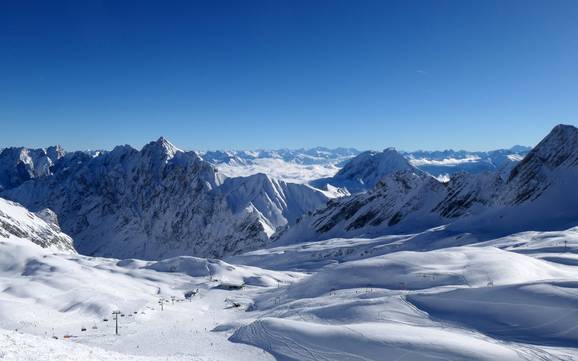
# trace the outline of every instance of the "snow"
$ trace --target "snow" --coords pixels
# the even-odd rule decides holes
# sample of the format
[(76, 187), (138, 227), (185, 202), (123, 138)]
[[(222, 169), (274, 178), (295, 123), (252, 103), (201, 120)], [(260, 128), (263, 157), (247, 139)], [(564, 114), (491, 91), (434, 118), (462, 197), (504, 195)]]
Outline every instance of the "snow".
[[(261, 173), (289, 182), (300, 183), (306, 183), (321, 179), (332, 178), (353, 158), (361, 154), (379, 154), (379, 152), (360, 152), (354, 149), (338, 149), (315, 148), (311, 149), (281, 150), (215, 151), (201, 153), (203, 158), (214, 165), (224, 174), (230, 177), (246, 176)], [(452, 150), (440, 151), (426, 151), (400, 152), (412, 165), (437, 177), (463, 172), (476, 173), (487, 171), (493, 171), (512, 167), (528, 153), (530, 147), (516, 146), (509, 149), (502, 149), (484, 152), (456, 151)]]
[(358, 323), (346, 326), (322, 325), (291, 320), (263, 319), (241, 329), (233, 336), (232, 341), (246, 342), (266, 349), (282, 360), (360, 360), (383, 360), (384, 355), (393, 360), (505, 360), (525, 360), (527, 359), (511, 348), (486, 340), (480, 335), (469, 335), (439, 328), (425, 327), (392, 323)]
[(471, 163), (479, 161), (481, 158), (475, 155), (470, 155), (463, 158), (458, 159), (454, 158), (447, 158), (439, 160), (434, 159), (418, 158), (410, 158), (410, 163), (415, 166), (418, 167), (425, 165), (449, 166), (454, 166), (466, 163)]
[(489, 151), (466, 151), (462, 150), (428, 151), (403, 152), (403, 155), (408, 158), (411, 164), (436, 177), (446, 174), (450, 176), (457, 173), (468, 172), (466, 173), (477, 174), (490, 171), (501, 171), (511, 169), (518, 162), (529, 152), (531, 148), (522, 146), (515, 146), (509, 149), (501, 149)]
[(341, 170), (332, 177), (317, 180), (310, 183), (314, 186), (322, 189), (330, 185), (347, 189), (349, 193), (361, 193), (370, 190), (383, 178), (396, 172), (409, 171), (416, 173), (422, 173), (421, 171), (410, 164), (408, 160), (393, 148), (388, 148), (381, 152), (374, 152), (370, 151), (364, 152), (347, 162)]
[[(359, 184), (368, 184), (368, 180), (375, 179), (376, 169), (385, 170), (385, 175), (370, 191), (329, 201), (326, 207), (310, 214), (304, 215), (299, 223), (273, 237), (278, 244), (284, 244), (341, 237), (374, 236), (424, 231), (429, 228), (442, 226), (446, 227), (449, 234), (471, 233), (480, 239), (490, 239), (526, 230), (548, 231), (569, 228), (578, 224), (578, 209), (574, 206), (578, 201), (575, 185), (578, 179), (578, 128), (560, 125), (554, 128), (524, 159), (511, 169), (480, 173), (456, 173), (445, 184), (412, 166), (392, 149), (379, 154), (362, 154), (354, 159), (332, 179), (338, 179), (343, 172), (356, 175), (351, 178)], [(369, 168), (370, 177), (362, 178)]]
[[(414, 247), (419, 246), (413, 241), (420, 235), (390, 236), (373, 239), (334, 239), (254, 251), (230, 260), (257, 265), (267, 265), (281, 269), (293, 267), (292, 263), (305, 265), (305, 259), (311, 263), (307, 270), (313, 274), (285, 289), (259, 296), (255, 301), (255, 308), (264, 311), (266, 317), (242, 327), (233, 335), (232, 340), (262, 347), (282, 360), (382, 360), (384, 355), (405, 360), (523, 360), (538, 359), (559, 360), (576, 358), (578, 340), (575, 328), (578, 318), (574, 305), (578, 294), (578, 269), (573, 265), (548, 261), (543, 254), (557, 258), (574, 252), (578, 247), (575, 229), (553, 233), (531, 232), (463, 247), (453, 247), (430, 251), (395, 251), (407, 244)], [(553, 244), (544, 244), (533, 252), (523, 250), (538, 238)], [(567, 241), (566, 248), (552, 246), (563, 239)]]
[(290, 183), (275, 179), (265, 174), (259, 173), (251, 176), (226, 179), (217, 191), (224, 194), (231, 209), (236, 213), (240, 212), (243, 208), (248, 207), (258, 213), (262, 224), (268, 235), (271, 236), (279, 227), (294, 224), (297, 219), (306, 213), (323, 207), (330, 197), (327, 193), (304, 184)]
[(316, 179), (330, 177), (339, 171), (343, 164), (361, 152), (351, 148), (341, 148), (331, 149), (318, 147), (310, 149), (294, 149), (230, 151), (211, 151), (202, 153), (202, 158), (216, 166), (219, 171), (230, 177), (248, 176), (261, 173), (266, 174), (270, 177), (293, 183), (306, 183)]
[(56, 161), (64, 156), (64, 151), (59, 145), (47, 148), (31, 149), (21, 147), (17, 148), (6, 148), (0, 150), (0, 190), (7, 189), (17, 186), (30, 179), (49, 175), (52, 172), (50, 168)]
[(220, 256), (237, 253), (264, 246), (277, 229), (293, 223), (302, 215), (324, 205), (327, 199), (341, 193), (337, 190), (319, 191), (305, 184), (288, 183), (262, 174), (239, 178), (227, 178), (194, 152), (183, 152), (162, 137), (147, 144), (139, 151), (129, 146), (117, 146), (114, 150), (95, 157), (79, 152), (65, 156), (54, 166), (54, 174), (33, 180), (3, 192), (2, 196), (20, 202), (33, 211), (51, 208), (59, 217), (62, 229), (74, 238), (76, 250), (84, 254), (107, 257), (157, 259), (181, 255)]
[(421, 309), (429, 313), (433, 317), (457, 323), (504, 340), (523, 342), (527, 343), (571, 347), (576, 347), (578, 343), (577, 311), (575, 306), (578, 302), (578, 281), (564, 281), (556, 282), (550, 281), (525, 284), (517, 284), (498, 287), (456, 290), (435, 294), (412, 295), (408, 297), (409, 301)]
[(332, 177), (341, 169), (334, 164), (303, 164), (288, 162), (281, 159), (264, 158), (262, 159), (257, 159), (250, 164), (235, 164), (225, 163), (217, 164), (216, 167), (220, 172), (229, 177), (235, 177), (248, 176), (261, 173), (267, 174), (272, 177), (288, 182), (297, 183), (307, 183), (313, 180), (321, 178)]
[[(30, 243), (8, 239), (0, 242), (0, 287), (3, 291), (0, 296), (0, 329), (18, 331), (14, 332), (1, 331), (0, 352), (8, 360), (33, 360), (35, 352), (41, 352), (47, 361), (62, 354), (69, 353), (64, 359), (81, 360), (85, 355), (95, 353), (95, 359), (110, 360), (156, 359), (179, 360), (243, 360), (247, 357), (256, 360), (273, 360), (270, 356), (255, 348), (229, 342), (225, 334), (212, 330), (219, 324), (237, 320), (238, 310), (228, 308), (227, 299), (233, 296), (233, 292), (217, 289), (220, 282), (242, 280), (248, 285), (234, 296), (248, 306), (251, 293), (263, 288), (297, 280), (301, 277), (298, 273), (282, 273), (257, 269), (245, 266), (233, 266), (220, 261), (212, 261), (190, 258), (176, 259), (157, 262), (106, 259), (54, 253)], [(182, 300), (186, 291), (199, 290), (190, 302), (167, 302), (161, 312), (158, 298)], [(115, 336), (111, 312), (118, 309), (126, 315), (119, 320), (121, 336)], [(30, 342), (29, 334), (43, 337), (41, 342)], [(55, 354), (46, 354), (46, 349), (53, 349)], [(128, 355), (143, 355), (151, 358), (132, 357)], [(209, 276), (202, 269), (210, 269)], [(215, 349), (223, 353), (215, 356)], [(93, 347), (83, 347), (77, 344), (85, 344)], [(50, 340), (54, 335), (58, 340)]]
[[(567, 360), (578, 357), (578, 334), (573, 330), (578, 318), (573, 306), (578, 300), (578, 267), (567, 262), (556, 262), (549, 259), (567, 259), (578, 252), (578, 230), (574, 229), (552, 232), (525, 232), (480, 243), (464, 235), (452, 237), (454, 242), (470, 241), (470, 246), (448, 247), (429, 251), (419, 250), (421, 239), (431, 239), (436, 244), (449, 244), (444, 233), (432, 230), (425, 233), (354, 239), (333, 239), (259, 250), (222, 260), (182, 256), (159, 261), (119, 260), (53, 252), (22, 239), (3, 239), (0, 244), (0, 304), (0, 355), (7, 360), (248, 360), (383, 360), (383, 356), (406, 360)], [(115, 336), (111, 313), (116, 308), (125, 313), (120, 319), (120, 336)], [(184, 294), (194, 289), (197, 293), (189, 300), (183, 300)], [(240, 289), (226, 290), (225, 284), (245, 285)], [(167, 300), (160, 311), (159, 298)]]
[[(0, 329), (0, 360), (11, 361), (77, 361), (81, 360), (108, 361), (152, 361), (156, 358), (130, 355), (108, 351), (95, 347), (90, 347), (70, 341), (63, 341), (6, 330)], [(195, 359), (187, 358), (186, 360), (196, 361)], [(174, 357), (173, 360), (177, 360), (180, 358)]]
[[(284, 182), (263, 174), (226, 180), (196, 153), (180, 151), (163, 138), (138, 151), (126, 146), (87, 160), (87, 155), (66, 155), (52, 167), (53, 175), (43, 175), (11, 190), (36, 203), (38, 194), (23, 193), (23, 189), (50, 192), (48, 197), (59, 207), (64, 200), (51, 191), (64, 183), (63, 194), (71, 188), (80, 192), (69, 212), (99, 209), (101, 213), (86, 212), (83, 232), (92, 232), (93, 247), (115, 247), (129, 254), (153, 233), (161, 241), (157, 260), (103, 258), (79, 255), (70, 247), (72, 240), (60, 230), (55, 213), (43, 207), (36, 214), (13, 202), (0, 199), (0, 360), (218, 360), (222, 361), (383, 360), (578, 360), (578, 241), (576, 181), (578, 129), (559, 125), (513, 169), (474, 174), (454, 174), (446, 185), (413, 166), (396, 150), (361, 154), (331, 179), (343, 178), (355, 185), (372, 188), (356, 195), (329, 200), (326, 207), (310, 210), (328, 197), (309, 185)], [(246, 163), (255, 158), (270, 158), (305, 165), (312, 159), (333, 159), (329, 151), (318, 147), (299, 160), (292, 152), (216, 154), (212, 156)], [(224, 260), (183, 255), (183, 245), (200, 229), (207, 232), (194, 240), (204, 250), (234, 250)], [(264, 225), (287, 229), (269, 245), (263, 241)], [(114, 197), (123, 194), (129, 207), (112, 208)], [(119, 335), (115, 335), (112, 312), (119, 309)], [(92, 181), (100, 192), (87, 192), (85, 186)], [(128, 238), (150, 226), (155, 232)], [(512, 150), (495, 155), (509, 160)], [(73, 182), (65, 175), (77, 171)]]
[(45, 209), (35, 214), (30, 212), (19, 204), (0, 198), (0, 239), (5, 238), (19, 240), (30, 241), (43, 247), (58, 251), (71, 252), (75, 252), (72, 245), (73, 241), (68, 235), (62, 233), (58, 225), (56, 216), (51, 210)]

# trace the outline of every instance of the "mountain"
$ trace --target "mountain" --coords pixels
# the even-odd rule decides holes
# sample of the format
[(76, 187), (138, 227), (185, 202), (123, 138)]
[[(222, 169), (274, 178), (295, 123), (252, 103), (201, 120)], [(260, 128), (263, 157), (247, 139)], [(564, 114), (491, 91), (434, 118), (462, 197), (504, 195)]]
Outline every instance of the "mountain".
[[(306, 216), (294, 227), (276, 236), (277, 241), (281, 244), (338, 237), (377, 235), (394, 232), (407, 231), (413, 232), (440, 225), (446, 225), (447, 229), (458, 232), (474, 232), (480, 235), (491, 235), (508, 234), (529, 229), (538, 230), (549, 230), (578, 224), (578, 194), (574, 186), (578, 183), (578, 128), (567, 125), (558, 125), (504, 177), (503, 172), (498, 170), (476, 174), (468, 173), (454, 174), (448, 182), (441, 182), (426, 173), (398, 162), (399, 169), (391, 168), (391, 173), (383, 178), (368, 192), (330, 201), (326, 207)], [(368, 179), (378, 178), (370, 173)]]
[(246, 176), (262, 173), (268, 174), (272, 177), (294, 183), (306, 183), (311, 180), (333, 176), (345, 162), (360, 153), (354, 148), (340, 148), (332, 149), (321, 147), (309, 149), (297, 149), (293, 150), (287, 149), (269, 150), (235, 151), (213, 151), (201, 153), (204, 160), (208, 161), (216, 167), (224, 174), (231, 177)]
[(438, 223), (438, 217), (432, 216), (427, 210), (442, 200), (445, 194), (445, 185), (429, 175), (419, 170), (415, 169), (394, 171), (382, 178), (372, 190), (347, 197), (333, 199), (328, 202), (327, 206), (301, 218), (296, 225), (287, 229), (275, 236), (276, 242), (280, 244), (289, 244), (305, 240), (309, 241), (339, 237), (354, 237), (362, 235), (366, 237), (378, 235), (393, 227), (398, 231), (414, 231), (418, 229), (425, 229)]
[(260, 159), (279, 159), (288, 162), (305, 165), (324, 164), (338, 164), (359, 154), (360, 152), (354, 148), (336, 148), (332, 149), (324, 147), (317, 147), (308, 149), (285, 149), (269, 150), (211, 151), (201, 153), (202, 158), (214, 165), (223, 164), (251, 164)]
[(33, 210), (51, 208), (58, 214), (63, 229), (74, 237), (76, 250), (84, 254), (123, 258), (132, 257), (154, 259), (184, 254), (202, 256), (221, 256), (264, 246), (276, 227), (292, 222), (303, 211), (308, 211), (324, 204), (327, 198), (321, 192), (304, 185), (290, 185), (259, 177), (245, 179), (229, 180), (196, 153), (179, 150), (163, 137), (138, 151), (128, 146), (119, 146), (111, 151), (92, 156), (84, 152), (69, 153), (54, 164), (52, 174), (31, 180), (1, 193), (4, 197), (18, 201)]
[(366, 191), (372, 188), (384, 177), (398, 171), (408, 171), (423, 174), (423, 172), (410, 164), (408, 160), (400, 153), (393, 148), (388, 148), (381, 152), (367, 151), (358, 155), (346, 163), (333, 177), (316, 180), (310, 183), (315, 187), (324, 188), (330, 185), (336, 187), (345, 188), (351, 193), (358, 193)]
[(64, 150), (59, 146), (46, 148), (32, 149), (21, 147), (4, 148), (0, 153), (0, 190), (13, 188), (18, 186), (26, 181), (31, 179), (49, 175), (51, 174), (51, 168), (56, 161), (64, 156)]
[[(202, 158), (214, 165), (223, 173), (229, 176), (246, 176), (260, 173), (264, 173), (276, 178), (292, 182), (303, 183), (312, 182), (319, 187), (325, 187), (329, 179), (335, 176), (351, 160), (360, 155), (364, 158), (373, 158), (382, 153), (373, 151), (361, 152), (353, 148), (338, 148), (332, 149), (321, 147), (309, 149), (297, 149), (226, 151), (210, 151), (201, 153)], [(404, 157), (415, 167), (424, 171), (443, 181), (448, 181), (451, 175), (464, 172), (476, 174), (491, 171), (499, 171), (506, 175), (532, 148), (517, 145), (508, 149), (501, 149), (483, 152), (476, 152), (460, 150), (398, 152)], [(366, 185), (361, 185), (349, 182), (355, 188), (348, 191), (355, 193), (370, 189), (376, 182)]]
[(71, 253), (75, 253), (72, 243), (72, 239), (61, 231), (55, 214), (50, 209), (45, 209), (35, 214), (30, 212), (19, 204), (0, 198), (0, 239), (11, 239), (29, 241), (42, 247), (57, 251)]
[(240, 212), (243, 208), (248, 207), (258, 214), (266, 233), (270, 236), (279, 228), (293, 223), (304, 214), (325, 204), (329, 198), (322, 192), (307, 185), (286, 182), (272, 178), (264, 174), (257, 174), (246, 177), (227, 178), (217, 190), (224, 195), (233, 212)]
[[(547, 189), (552, 186), (566, 186), (577, 176), (578, 170), (578, 128), (568, 125), (558, 125), (519, 163), (513, 169), (508, 179), (509, 191), (505, 196), (504, 202), (516, 204), (537, 198)], [(574, 187), (569, 187), (568, 191), (575, 191)]]
[(509, 149), (502, 149), (484, 152), (456, 151), (452, 150), (438, 151), (427, 151), (401, 152), (409, 160), (411, 164), (428, 173), (443, 180), (447, 180), (451, 175), (459, 173), (471, 173), (475, 174), (492, 171), (501, 171), (506, 173), (529, 152), (531, 148), (517, 145)]

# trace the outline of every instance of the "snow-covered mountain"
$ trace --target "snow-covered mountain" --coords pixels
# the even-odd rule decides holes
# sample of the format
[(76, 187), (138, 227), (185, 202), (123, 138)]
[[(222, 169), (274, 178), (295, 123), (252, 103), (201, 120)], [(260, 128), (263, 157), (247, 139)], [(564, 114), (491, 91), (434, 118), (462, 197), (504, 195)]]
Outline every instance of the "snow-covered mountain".
[[(551, 133), (538, 144), (511, 172), (508, 181), (509, 190), (505, 195), (505, 202), (516, 204), (538, 198), (544, 191), (553, 186), (562, 186), (571, 185), (578, 175), (578, 128), (568, 125), (557, 125)], [(574, 187), (570, 186), (567, 191), (575, 191)]]
[(332, 149), (321, 147), (316, 148), (289, 150), (291, 149), (270, 150), (238, 151), (213, 151), (202, 153), (203, 159), (214, 165), (224, 174), (231, 177), (246, 176), (263, 173), (275, 178), (295, 183), (305, 183), (311, 180), (333, 176), (344, 163), (359, 153), (355, 148), (340, 148)]
[(361, 153), (346, 163), (340, 171), (333, 177), (312, 181), (311, 184), (320, 188), (324, 188), (328, 185), (336, 187), (345, 188), (351, 193), (358, 193), (366, 191), (373, 188), (378, 182), (386, 176), (399, 171), (408, 171), (423, 174), (423, 172), (411, 165), (408, 160), (393, 148), (388, 148), (381, 152), (368, 151)]
[[(322, 187), (352, 160), (358, 164), (352, 168), (359, 167), (362, 161), (377, 160), (382, 152), (371, 151), (361, 152), (353, 148), (341, 148), (331, 149), (319, 147), (310, 149), (299, 149), (231, 151), (212, 151), (201, 153), (204, 160), (214, 165), (223, 173), (229, 176), (246, 176), (260, 173), (264, 173), (276, 178), (292, 182), (301, 183), (311, 182)], [(464, 172), (476, 174), (489, 171), (501, 171), (506, 175), (516, 163), (524, 157), (531, 148), (522, 146), (515, 146), (509, 149), (502, 149), (484, 152), (476, 152), (460, 150), (398, 152), (414, 166), (444, 181), (448, 180), (451, 175)], [(348, 191), (354, 193), (367, 190), (374, 186), (376, 181), (370, 182), (370, 185), (360, 184), (359, 181), (348, 182), (352, 188)], [(373, 171), (367, 170), (368, 174)]]
[(424, 171), (442, 180), (448, 180), (451, 175), (459, 173), (469, 173), (476, 174), (491, 171), (500, 171), (506, 173), (529, 152), (532, 148), (518, 145), (508, 149), (502, 149), (484, 152), (479, 151), (475, 152), (461, 150), (459, 151), (450, 150), (440, 151), (425, 151), (401, 152), (409, 160), (411, 164)]
[(302, 212), (313, 210), (328, 200), (322, 192), (300, 184), (290, 185), (261, 176), (225, 181), (226, 177), (194, 152), (185, 152), (178, 149), (165, 139), (161, 138), (138, 151), (128, 146), (118, 146), (113, 151), (94, 156), (81, 152), (69, 153), (52, 167), (53, 174), (39, 178), (3, 192), (4, 197), (15, 200), (34, 210), (50, 208), (58, 214), (63, 229), (75, 239), (75, 247), (83, 254), (119, 257), (158, 258), (185, 254), (203, 256), (219, 256), (262, 247), (276, 228), (291, 222)]
[(46, 148), (30, 149), (22, 147), (14, 148), (6, 148), (0, 151), (0, 190), (13, 188), (18, 186), (28, 180), (39, 177), (46, 176), (51, 174), (51, 168), (55, 162), (65, 155), (64, 150), (59, 146)]
[(505, 179), (501, 170), (479, 174), (456, 174), (447, 182), (441, 182), (430, 175), (413, 167), (408, 170), (406, 164), (400, 162), (398, 171), (393, 168), (370, 192), (330, 201), (326, 207), (306, 216), (295, 226), (276, 236), (281, 244), (307, 240), (357, 236), (370, 234), (375, 235), (391, 232), (423, 230), (434, 226), (452, 224), (448, 229), (496, 234), (506, 234), (529, 229), (549, 230), (578, 223), (577, 195), (574, 184), (578, 184), (578, 128), (560, 124), (514, 167)]
[(288, 183), (280, 180), (274, 179), (267, 175), (261, 173), (245, 177), (227, 178), (217, 190), (224, 195), (233, 212), (241, 212), (244, 208), (249, 207), (258, 214), (266, 233), (270, 236), (280, 227), (295, 223), (296, 220), (304, 214), (325, 204), (329, 198), (325, 193), (304, 184)]
[(58, 224), (58, 220), (55, 214), (49, 209), (43, 209), (35, 214), (29, 211), (17, 203), (0, 198), (0, 238), (27, 242), (29, 241), (44, 248), (56, 251), (74, 253), (73, 242), (69, 236), (62, 232)]
[(324, 147), (316, 147), (308, 149), (288, 149), (266, 150), (253, 150), (209, 151), (200, 153), (203, 159), (215, 165), (224, 163), (233, 164), (250, 164), (259, 159), (279, 159), (288, 162), (305, 165), (324, 164), (339, 164), (359, 154), (361, 152), (354, 148), (336, 148), (332, 149)]

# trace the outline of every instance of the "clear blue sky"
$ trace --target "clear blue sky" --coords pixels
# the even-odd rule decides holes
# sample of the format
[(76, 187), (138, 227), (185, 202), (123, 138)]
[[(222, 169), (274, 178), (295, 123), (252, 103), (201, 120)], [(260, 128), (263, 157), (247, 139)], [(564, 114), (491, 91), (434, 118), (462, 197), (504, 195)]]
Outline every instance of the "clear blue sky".
[(264, 1), (148, 1), (94, 0), (46, 1), (21, 0), (0, 2), (0, 147), (13, 145), (42, 146), (59, 143), (69, 149), (110, 148), (118, 143), (139, 146), (162, 135), (185, 149), (260, 148), (327, 146), (354, 146), (361, 149), (380, 149), (390, 145), (404, 150), (459, 148), (479, 150), (522, 144), (534, 145), (557, 123), (578, 124), (578, 0), (551, 0), (359, 1), (272, 0)]

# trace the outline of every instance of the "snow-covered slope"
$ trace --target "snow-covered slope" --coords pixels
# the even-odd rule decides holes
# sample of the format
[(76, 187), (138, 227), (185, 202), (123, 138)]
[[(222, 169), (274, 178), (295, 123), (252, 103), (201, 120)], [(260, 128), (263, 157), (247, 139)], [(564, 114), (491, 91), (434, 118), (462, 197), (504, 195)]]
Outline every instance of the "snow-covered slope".
[[(506, 177), (499, 171), (476, 174), (456, 174), (449, 181), (443, 183), (403, 162), (395, 163), (400, 169), (413, 169), (386, 175), (370, 192), (330, 201), (327, 207), (305, 217), (294, 227), (277, 236), (280, 244), (337, 237), (384, 234), (393, 232), (418, 231), (437, 225), (451, 224), (450, 229), (456, 232), (474, 232), (480, 234), (502, 235), (529, 229), (544, 230), (566, 228), (578, 223), (578, 194), (573, 190), (578, 182), (578, 129), (572, 126), (559, 125), (522, 160)], [(353, 174), (362, 174), (367, 169), (372, 170), (368, 178), (376, 180), (375, 169), (387, 169), (397, 171), (396, 167), (354, 167), (361, 170)]]
[(297, 219), (306, 213), (325, 205), (329, 197), (321, 191), (306, 185), (290, 183), (274, 179), (263, 173), (245, 177), (228, 178), (218, 189), (226, 198), (233, 212), (239, 212), (244, 208), (249, 207), (259, 215), (261, 222), (268, 235), (272, 235), (280, 227), (294, 224)]
[[(32, 243), (14, 239), (0, 241), (0, 360), (18, 360), (166, 360), (170, 361), (199, 360), (222, 360), (241, 361), (247, 359), (262, 361), (272, 361), (272, 357), (252, 347), (228, 342), (225, 334), (211, 332), (217, 322), (229, 322), (242, 314), (229, 309), (228, 297), (232, 297), (232, 292), (218, 288), (221, 283), (246, 284), (247, 294), (298, 280), (302, 276), (293, 272), (274, 272), (247, 266), (235, 266), (222, 261), (183, 257), (159, 261), (121, 260), (89, 257), (72, 254), (55, 253)], [(122, 311), (118, 321), (120, 336), (115, 336), (115, 323), (111, 313), (116, 310)], [(194, 300), (183, 302), (185, 294), (195, 292)], [(158, 302), (164, 299), (164, 312)]]
[(220, 256), (262, 247), (277, 227), (291, 223), (304, 212), (311, 211), (324, 204), (327, 199), (324, 193), (302, 184), (289, 184), (263, 176), (254, 176), (246, 178), (228, 179), (193, 152), (185, 152), (178, 149), (165, 139), (161, 138), (138, 151), (128, 146), (118, 146), (112, 151), (93, 157), (83, 152), (69, 153), (53, 166), (53, 175), (35, 179), (3, 193), (5, 197), (21, 202), (31, 209), (38, 210), (49, 207), (58, 214), (63, 230), (75, 238), (75, 247), (80, 253), (92, 255), (156, 259), (184, 254), (202, 256)]
[[(575, 330), (576, 314), (573, 306), (578, 296), (575, 279), (578, 274), (576, 265), (545, 260), (570, 257), (576, 250), (576, 230), (558, 231), (555, 238), (552, 233), (520, 234), (467, 247), (452, 247), (431, 251), (397, 252), (411, 247), (419, 251), (420, 246), (414, 240), (421, 235), (392, 236), (373, 239), (334, 239), (256, 251), (235, 257), (236, 261), (282, 269), (299, 265), (306, 267), (313, 274), (290, 287), (256, 297), (254, 309), (267, 316), (239, 329), (231, 340), (259, 346), (284, 360), (382, 360), (384, 356), (407, 360), (573, 360), (577, 355), (578, 335)], [(439, 244), (447, 243), (442, 234), (428, 231), (431, 242)], [(468, 238), (467, 233), (452, 238), (456, 243)], [(541, 243), (538, 247), (531, 247), (536, 239)]]
[[(0, 359), (8, 361), (80, 361), (84, 360), (99, 361), (153, 361), (158, 360), (157, 358), (132, 355), (109, 351), (96, 347), (91, 347), (71, 342), (65, 342), (49, 338), (36, 336), (14, 331), (0, 329)], [(175, 357), (170, 361), (183, 360), (194, 361), (196, 359)]]
[[(463, 247), (453, 247), (452, 243), (467, 242), (468, 234), (455, 235), (448, 241), (443, 233), (430, 230), (424, 233), (361, 239), (336, 239), (260, 250), (232, 257), (226, 261), (189, 257), (176, 257), (160, 261), (120, 260), (53, 253), (30, 242), (9, 239), (0, 243), (0, 353), (0, 360), (149, 360), (260, 361), (347, 360), (380, 361), (388, 357), (411, 361), (434, 360), (460, 361), (471, 360), (572, 360), (578, 358), (575, 303), (578, 299), (578, 265), (571, 262), (578, 251), (578, 234), (575, 228), (556, 232), (526, 232)], [(119, 319), (120, 336), (116, 336), (110, 311), (120, 309), (124, 316)], [(444, 246), (440, 250), (424, 251), (417, 239)], [(189, 301), (181, 298), (192, 291), (196, 294)], [(160, 310), (159, 298), (169, 299)], [(297, 272), (298, 267), (307, 269), (307, 273)], [(278, 271), (263, 269), (264, 264)]]
[(35, 214), (30, 212), (19, 204), (0, 198), (0, 241), (8, 239), (19, 240), (25, 242), (29, 241), (42, 247), (57, 251), (75, 253), (72, 243), (72, 239), (61, 231), (55, 214), (50, 209), (45, 209)]

